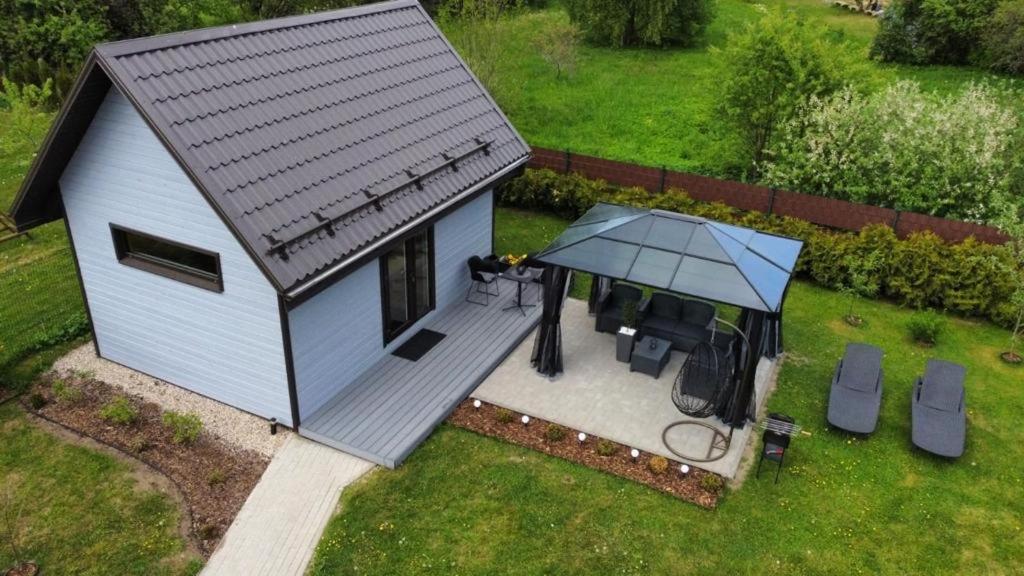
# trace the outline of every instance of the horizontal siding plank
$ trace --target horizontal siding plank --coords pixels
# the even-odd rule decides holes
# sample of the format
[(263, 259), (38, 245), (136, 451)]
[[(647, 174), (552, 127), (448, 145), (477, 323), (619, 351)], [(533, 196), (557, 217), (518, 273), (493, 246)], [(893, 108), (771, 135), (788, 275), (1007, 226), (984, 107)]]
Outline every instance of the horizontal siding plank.
[[(291, 424), (283, 346), (276, 292), (258, 268), (133, 107), (116, 89), (111, 89), (59, 182), (102, 356), (112, 361), (264, 417)], [(112, 223), (219, 253), (224, 283), (223, 293), (208, 291), (118, 263), (109, 229)]]

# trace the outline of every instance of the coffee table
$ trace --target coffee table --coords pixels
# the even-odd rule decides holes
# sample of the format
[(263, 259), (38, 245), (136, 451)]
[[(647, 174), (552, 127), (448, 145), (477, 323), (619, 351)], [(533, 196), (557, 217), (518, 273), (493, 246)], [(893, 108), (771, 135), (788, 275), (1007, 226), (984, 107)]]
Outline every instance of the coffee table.
[(630, 371), (638, 371), (649, 375), (657, 379), (670, 358), (671, 346), (668, 341), (650, 336), (644, 336), (634, 346), (630, 363)]

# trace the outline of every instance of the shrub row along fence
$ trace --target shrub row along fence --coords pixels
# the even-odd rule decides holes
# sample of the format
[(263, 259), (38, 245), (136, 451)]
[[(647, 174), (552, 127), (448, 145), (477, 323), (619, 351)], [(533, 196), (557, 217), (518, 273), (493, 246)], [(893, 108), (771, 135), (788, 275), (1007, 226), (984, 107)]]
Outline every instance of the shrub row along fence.
[(627, 163), (573, 153), (534, 147), (530, 167), (550, 169), (562, 173), (575, 172), (592, 179), (599, 179), (621, 186), (638, 186), (653, 192), (661, 192), (673, 188), (683, 189), (694, 199), (709, 202), (720, 202), (735, 208), (797, 218), (831, 228), (857, 232), (871, 223), (889, 225), (901, 239), (915, 232), (927, 230), (950, 242), (959, 242), (972, 236), (981, 241), (996, 244), (1004, 243), (1010, 239), (996, 228), (977, 224), (855, 203), (813, 195), (786, 191), (688, 173)]
[(36, 254), (14, 262), (0, 261), (0, 368), (18, 360), (26, 354), (71, 339), (87, 332), (88, 326), (71, 252), (70, 247), (64, 246), (51, 251)]
[(1013, 303), (1013, 294), (1024, 282), (1021, 256), (1015, 251), (1013, 243), (995, 244), (982, 242), (973, 237), (957, 243), (949, 243), (930, 231), (913, 232), (901, 240), (887, 224), (868, 224), (857, 233), (836, 230), (793, 217), (737, 208), (718, 202), (706, 202), (692, 198), (685, 189), (669, 188), (665, 192), (651, 191), (640, 186), (620, 187), (603, 180), (591, 180), (575, 172), (565, 174), (546, 169), (529, 169), (522, 177), (511, 180), (500, 188), (498, 199), (502, 205), (525, 209), (550, 211), (569, 220), (577, 218), (598, 202), (608, 202), (680, 212), (801, 239), (806, 243), (795, 268), (800, 275), (828, 288), (847, 291), (867, 298), (884, 297), (898, 304), (915, 308), (934, 308), (968, 316), (986, 317), (1011, 328), (1020, 308)]

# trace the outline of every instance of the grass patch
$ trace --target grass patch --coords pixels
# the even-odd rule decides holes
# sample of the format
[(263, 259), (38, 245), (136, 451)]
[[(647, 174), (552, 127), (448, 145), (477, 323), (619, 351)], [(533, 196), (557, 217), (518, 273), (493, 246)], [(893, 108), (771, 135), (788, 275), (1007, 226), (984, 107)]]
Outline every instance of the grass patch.
[[(151, 575), (191, 574), (197, 572), (198, 560), (188, 556), (178, 531), (179, 513), (176, 505), (168, 496), (139, 486), (127, 465), (107, 455), (69, 444), (29, 424), (15, 403), (0, 405), (0, 480), (4, 486), (15, 485), (15, 506), (23, 506), (23, 557), (37, 561), (45, 574), (128, 574)], [(7, 545), (0, 546), (0, 568), (6, 568), (12, 561)]]
[[(1016, 423), (1024, 370), (1002, 364), (993, 351), (1005, 348), (1009, 333), (986, 323), (950, 319), (947, 331), (932, 349), (912, 344), (905, 325), (914, 312), (883, 302), (864, 300), (857, 303), (866, 324), (854, 329), (841, 320), (849, 305), (846, 296), (798, 281), (791, 288), (785, 314), (788, 357), (768, 409), (787, 412), (814, 435), (795, 440), (778, 486), (765, 476), (725, 495), (715, 511), (709, 512), (604, 474), (444, 425), (397, 471), (382, 471), (343, 493), (342, 512), (332, 520), (317, 551), (312, 574), (375, 573), (465, 574), (626, 573), (857, 574), (1012, 574), (1024, 554), (1024, 502), (1006, 496), (1024, 488), (1017, 470), (1024, 455), (1024, 433)], [(951, 360), (967, 366), (968, 437), (965, 457), (949, 463), (912, 449), (910, 442), (910, 392), (930, 356)], [(879, 431), (865, 441), (825, 428), (828, 389), (835, 363), (850, 340), (869, 342), (885, 350), (886, 389)], [(498, 213), (498, 241), (520, 245), (543, 241), (529, 231), (530, 213), (502, 209)], [(550, 216), (537, 216), (537, 228), (555, 225)]]
[[(728, 175), (736, 170), (735, 136), (720, 124), (714, 113), (720, 73), (713, 48), (725, 46), (729, 34), (760, 17), (760, 6), (784, 5), (807, 20), (809, 25), (826, 29), (834, 40), (847, 43), (865, 62), (877, 27), (877, 19), (827, 5), (820, 0), (718, 0), (718, 14), (707, 30), (705, 45), (687, 49), (617, 49), (581, 45), (577, 72), (572, 78), (556, 77), (555, 71), (543, 61), (532, 41), (539, 30), (569, 19), (557, 2), (547, 9), (532, 11), (509, 22), (509, 37), (502, 47), (501, 74), (492, 90), (503, 109), (529, 144), (651, 165), (715, 175)], [(964, 67), (912, 67), (868, 62), (867, 66), (881, 83), (901, 79), (917, 79), (927, 90), (952, 91), (969, 82), (993, 77), (983, 70)]]

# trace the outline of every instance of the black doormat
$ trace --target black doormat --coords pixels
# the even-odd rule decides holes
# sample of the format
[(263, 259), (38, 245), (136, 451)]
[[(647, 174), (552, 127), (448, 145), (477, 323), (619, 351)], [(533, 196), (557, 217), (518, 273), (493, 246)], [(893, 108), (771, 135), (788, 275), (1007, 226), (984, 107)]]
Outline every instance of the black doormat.
[(416, 361), (421, 358), (437, 344), (447, 336), (445, 334), (426, 329), (422, 329), (393, 351), (393, 355), (412, 361)]

